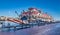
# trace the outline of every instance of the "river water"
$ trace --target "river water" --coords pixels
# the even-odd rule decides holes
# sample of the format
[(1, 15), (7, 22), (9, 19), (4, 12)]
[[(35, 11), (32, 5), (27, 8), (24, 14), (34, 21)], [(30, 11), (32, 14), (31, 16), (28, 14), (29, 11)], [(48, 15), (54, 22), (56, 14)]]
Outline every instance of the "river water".
[(0, 35), (60, 35), (60, 23), (55, 23), (57, 24), (52, 24), (41, 26), (35, 26), (30, 28), (18, 30), (16, 31), (12, 31), (8, 32), (10, 31), (6, 32), (8, 31), (2, 32), (1, 30)]

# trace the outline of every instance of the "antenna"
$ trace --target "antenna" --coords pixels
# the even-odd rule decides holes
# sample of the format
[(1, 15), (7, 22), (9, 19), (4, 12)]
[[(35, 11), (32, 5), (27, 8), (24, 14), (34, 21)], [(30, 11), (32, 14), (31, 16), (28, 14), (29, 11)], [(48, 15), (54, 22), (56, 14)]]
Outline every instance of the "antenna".
[(17, 11), (14, 12), (17, 14), (18, 17), (19, 15), (17, 12)]
[(23, 12), (25, 12), (24, 9)]
[(48, 14), (46, 11), (45, 14)]

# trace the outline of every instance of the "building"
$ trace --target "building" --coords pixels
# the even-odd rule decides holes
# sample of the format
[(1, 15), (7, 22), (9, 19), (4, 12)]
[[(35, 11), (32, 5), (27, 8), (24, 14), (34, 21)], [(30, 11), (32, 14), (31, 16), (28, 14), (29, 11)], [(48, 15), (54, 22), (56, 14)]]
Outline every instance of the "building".
[(35, 8), (28, 8), (28, 11), (26, 12), (24, 12), (20, 15), (22, 16), (21, 19), (24, 15), (27, 19), (28, 20), (35, 20), (33, 19), (37, 20), (38, 19), (44, 21), (49, 21), (47, 22), (53, 21), (52, 17), (47, 14), (43, 13), (39, 10)]

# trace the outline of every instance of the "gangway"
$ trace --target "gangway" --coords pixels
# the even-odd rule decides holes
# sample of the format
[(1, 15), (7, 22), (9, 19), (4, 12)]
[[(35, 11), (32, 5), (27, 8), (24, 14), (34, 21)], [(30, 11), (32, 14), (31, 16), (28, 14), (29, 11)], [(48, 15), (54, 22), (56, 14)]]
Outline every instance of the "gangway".
[(8, 21), (21, 24), (24, 22), (21, 20), (9, 17), (1, 16), (0, 19), (0, 21)]

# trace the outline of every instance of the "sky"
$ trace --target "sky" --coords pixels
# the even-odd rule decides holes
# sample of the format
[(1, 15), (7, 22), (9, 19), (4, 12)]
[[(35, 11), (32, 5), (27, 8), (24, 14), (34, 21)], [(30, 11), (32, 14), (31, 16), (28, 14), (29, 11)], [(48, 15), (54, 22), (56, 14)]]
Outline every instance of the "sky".
[(50, 15), (56, 20), (60, 20), (60, 0), (0, 0), (0, 16), (4, 16), (17, 17), (17, 15), (15, 13), (16, 10), (19, 14), (23, 11), (21, 10), (26, 10), (31, 7), (33, 7), (39, 9), (43, 12), (46, 13), (46, 12)]

